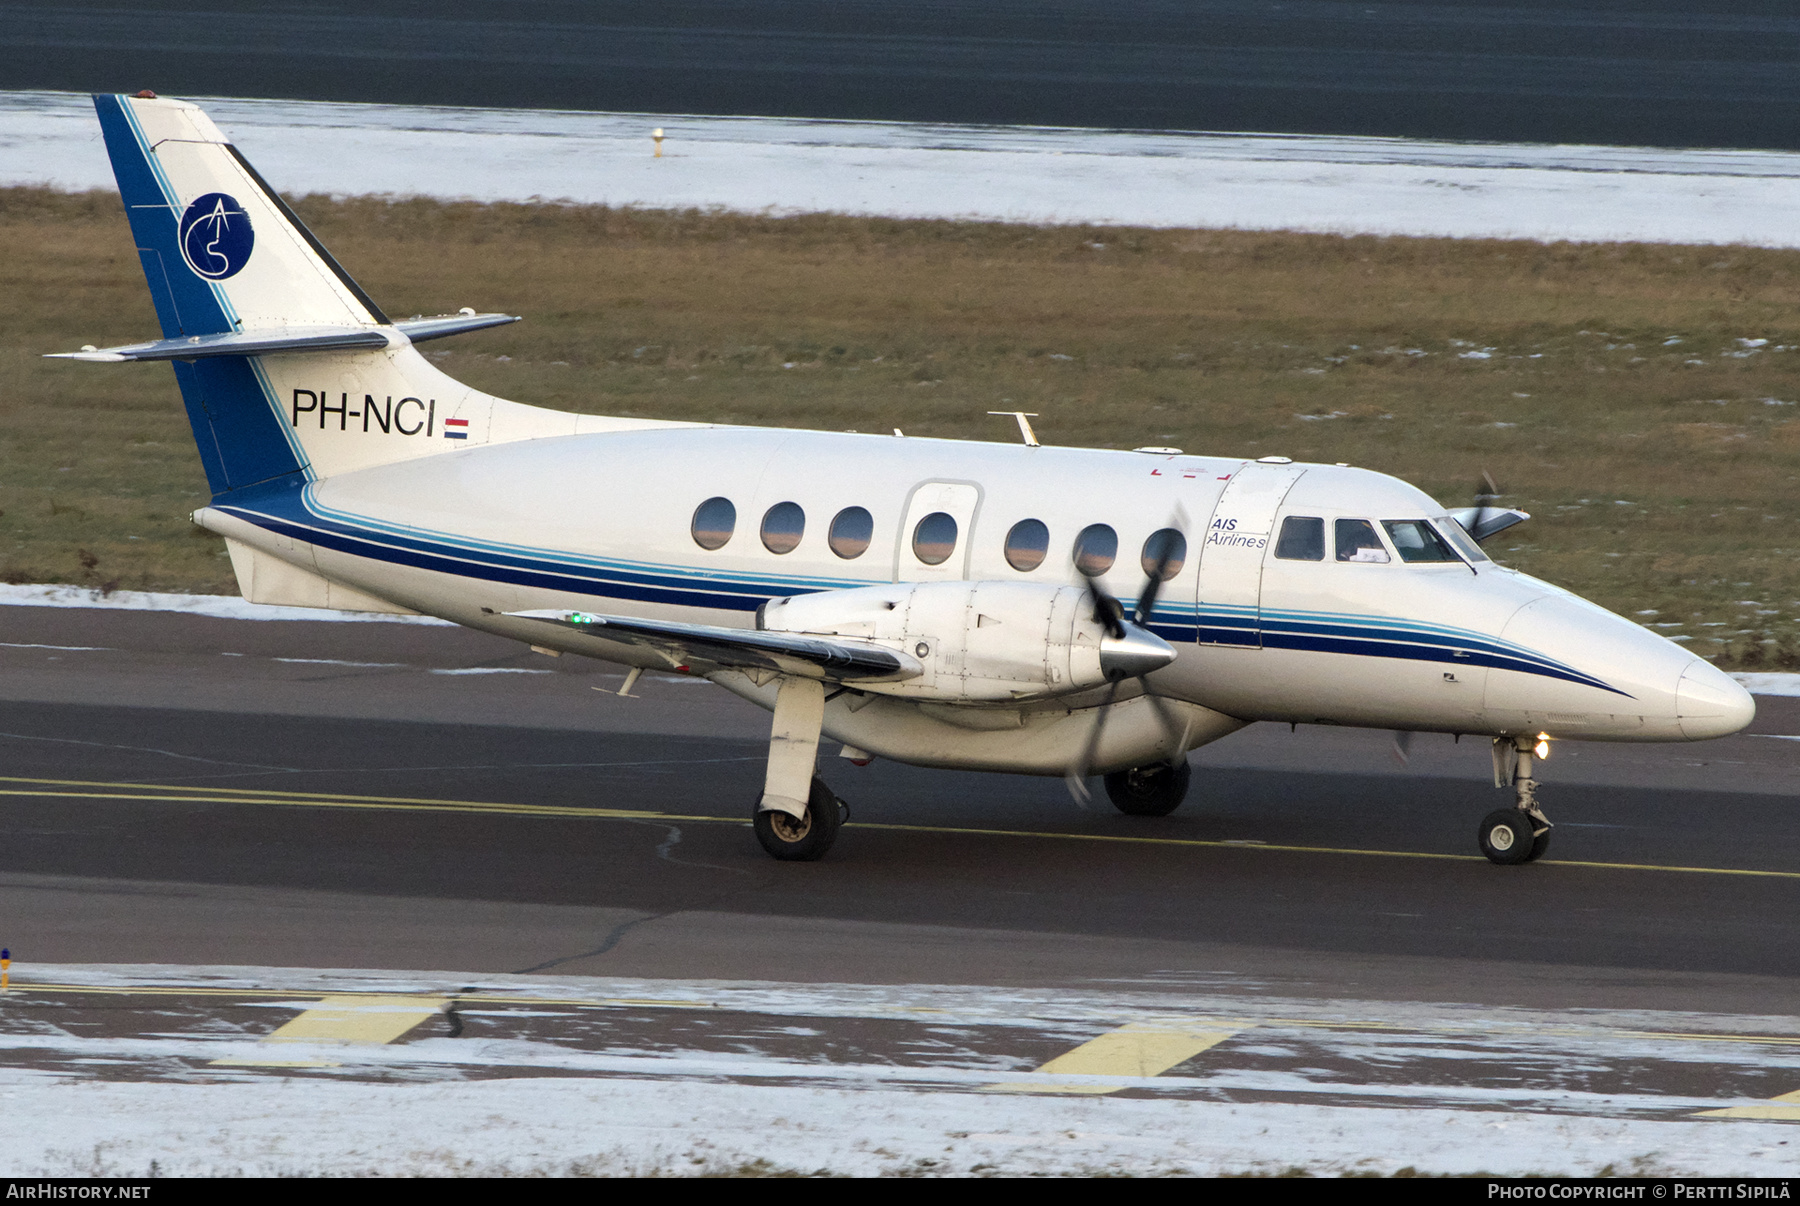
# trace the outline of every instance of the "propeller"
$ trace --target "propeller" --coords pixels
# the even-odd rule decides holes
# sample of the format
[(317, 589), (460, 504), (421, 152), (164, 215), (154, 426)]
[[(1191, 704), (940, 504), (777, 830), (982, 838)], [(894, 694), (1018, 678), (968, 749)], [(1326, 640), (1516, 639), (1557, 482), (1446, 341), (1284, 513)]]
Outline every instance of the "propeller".
[(1492, 513), (1502, 509), (1492, 505), (1498, 503), (1502, 492), (1489, 472), (1484, 469), (1474, 491), (1475, 512), (1473, 528), (1480, 529), (1490, 518)]
[(1498, 506), (1502, 492), (1490, 474), (1484, 470), (1475, 488), (1474, 500), (1476, 505), (1451, 512), (1451, 516), (1460, 524), (1477, 543), (1482, 543), (1501, 532), (1529, 519), (1531, 515), (1520, 510)]
[(1411, 730), (1395, 730), (1392, 753), (1397, 763), (1403, 767), (1409, 764), (1410, 758), (1410, 749), (1414, 735)]
[[(1185, 536), (1180, 540), (1164, 540), (1154, 552), (1156, 559), (1148, 568), (1147, 579), (1129, 619), (1121, 602), (1108, 592), (1094, 573), (1078, 558), (1077, 567), (1084, 577), (1093, 606), (1092, 617), (1105, 631), (1101, 652), (1101, 666), (1110, 681), (1106, 696), (1096, 710), (1094, 723), (1082, 751), (1066, 772), (1066, 783), (1075, 802), (1083, 808), (1093, 799), (1085, 782), (1097, 757), (1107, 721), (1124, 683), (1135, 679), (1170, 736), (1178, 735), (1183, 749), (1190, 731), (1164, 700), (1150, 689), (1146, 676), (1173, 660), (1174, 650), (1148, 629), (1162, 585), (1185, 548)], [(1185, 526), (1185, 515), (1179, 511), (1170, 529), (1179, 534)]]

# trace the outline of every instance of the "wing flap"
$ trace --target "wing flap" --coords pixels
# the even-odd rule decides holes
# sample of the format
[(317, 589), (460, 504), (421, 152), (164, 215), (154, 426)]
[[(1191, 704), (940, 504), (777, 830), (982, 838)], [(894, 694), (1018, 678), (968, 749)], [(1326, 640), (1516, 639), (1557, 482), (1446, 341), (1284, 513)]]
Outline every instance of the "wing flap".
[(678, 665), (706, 664), (718, 668), (762, 670), (842, 682), (903, 680), (923, 673), (922, 665), (909, 655), (877, 645), (842, 639), (603, 615), (585, 612), (552, 609), (504, 613), (509, 617), (533, 620), (556, 625), (604, 640), (654, 649)]

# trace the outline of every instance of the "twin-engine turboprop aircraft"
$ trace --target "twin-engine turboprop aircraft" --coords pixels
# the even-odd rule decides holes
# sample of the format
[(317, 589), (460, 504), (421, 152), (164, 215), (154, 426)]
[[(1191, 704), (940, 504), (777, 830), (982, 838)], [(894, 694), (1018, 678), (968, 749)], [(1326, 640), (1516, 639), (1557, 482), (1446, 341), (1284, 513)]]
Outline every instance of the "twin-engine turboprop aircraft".
[(1544, 740), (1687, 741), (1733, 734), (1753, 718), (1752, 698), (1725, 674), (1678, 646), (1561, 589), (1492, 563), (1477, 543), (1525, 516), (1485, 507), (1454, 513), (1392, 476), (1341, 466), (1195, 456), (1160, 448), (1121, 452), (1039, 446), (1021, 416), (1022, 445), (575, 416), (497, 399), (434, 369), (414, 344), (516, 319), (472, 312), (395, 323), (363, 292), (196, 106), (143, 94), (94, 99), (162, 329), (157, 341), (71, 354), (75, 360), (172, 362), (214, 497), (193, 521), (225, 537), (244, 596), (253, 602), (429, 614), (544, 648), (614, 661), (641, 669), (700, 675), (773, 712), (772, 741), (754, 831), (776, 859), (816, 859), (833, 843), (844, 809), (815, 769), (822, 735), (842, 743), (846, 758), (1067, 777), (1078, 794), (1099, 773), (1114, 805), (1133, 816), (1170, 813), (1189, 788), (1187, 752), (1259, 720), (1491, 736), (1497, 785), (1514, 785), (1517, 802), (1481, 822), (1480, 849), (1499, 864), (1541, 856), (1550, 836), (1531, 772)]

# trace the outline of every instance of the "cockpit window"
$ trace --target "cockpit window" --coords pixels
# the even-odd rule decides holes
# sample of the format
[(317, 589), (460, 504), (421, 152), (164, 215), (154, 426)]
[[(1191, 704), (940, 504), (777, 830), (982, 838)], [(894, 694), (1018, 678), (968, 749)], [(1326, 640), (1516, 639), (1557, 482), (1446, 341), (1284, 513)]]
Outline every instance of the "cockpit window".
[(1468, 562), (1473, 563), (1486, 562), (1490, 560), (1457, 520), (1447, 517), (1434, 522), (1435, 527)]
[(1388, 563), (1391, 559), (1369, 521), (1358, 519), (1337, 519), (1335, 525), (1336, 560), (1340, 562), (1379, 563)]
[(1284, 519), (1274, 555), (1280, 559), (1311, 561), (1323, 561), (1325, 556), (1325, 537), (1324, 520), (1318, 517), (1290, 516)]
[(1410, 563), (1437, 562), (1459, 562), (1460, 558), (1433, 528), (1424, 520), (1396, 521), (1383, 521), (1383, 525), (1403, 562)]

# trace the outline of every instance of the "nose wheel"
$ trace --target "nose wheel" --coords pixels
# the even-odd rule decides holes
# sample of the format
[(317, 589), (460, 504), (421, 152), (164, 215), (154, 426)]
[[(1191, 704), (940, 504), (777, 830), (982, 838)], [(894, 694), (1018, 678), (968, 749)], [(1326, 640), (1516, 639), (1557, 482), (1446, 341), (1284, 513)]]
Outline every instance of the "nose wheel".
[(1484, 856), (1498, 865), (1517, 865), (1537, 860), (1547, 851), (1552, 826), (1536, 800), (1536, 781), (1533, 775), (1533, 744), (1527, 739), (1498, 738), (1494, 741), (1496, 786), (1505, 786), (1509, 782), (1515, 788), (1517, 801), (1514, 807), (1495, 810), (1483, 819), (1478, 830), (1478, 844)]
[(1517, 808), (1504, 808), (1490, 813), (1481, 823), (1478, 833), (1478, 840), (1481, 851), (1492, 862), (1502, 865), (1514, 865), (1533, 861), (1542, 856), (1548, 847), (1550, 830), (1548, 824)]

